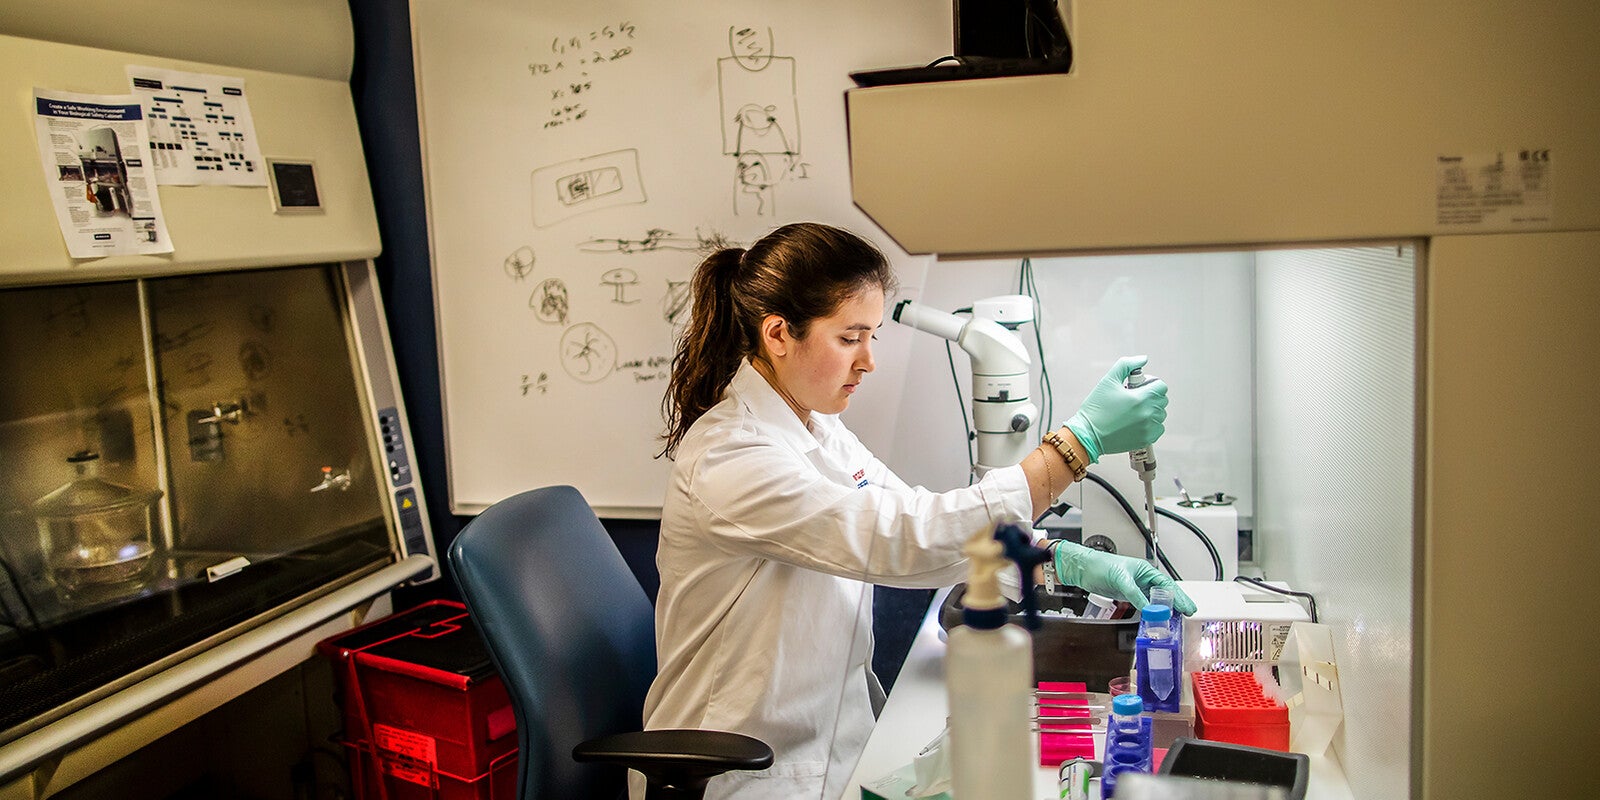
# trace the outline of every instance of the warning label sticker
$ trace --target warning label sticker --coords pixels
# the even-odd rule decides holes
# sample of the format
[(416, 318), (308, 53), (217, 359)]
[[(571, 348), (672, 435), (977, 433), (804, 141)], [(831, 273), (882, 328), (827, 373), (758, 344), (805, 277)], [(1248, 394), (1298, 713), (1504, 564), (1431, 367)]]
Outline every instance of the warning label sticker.
[(384, 759), (384, 768), (389, 774), (399, 779), (426, 787), (437, 788), (434, 773), (430, 770)]
[(432, 736), (377, 723), (372, 726), (374, 743), (378, 749), (391, 752), (413, 761), (431, 768), (437, 766), (436, 740)]
[(1453, 230), (1472, 231), (1547, 229), (1553, 225), (1551, 191), (1552, 152), (1547, 148), (1531, 148), (1497, 153), (1462, 155), (1438, 155), (1436, 161), (1436, 223)]

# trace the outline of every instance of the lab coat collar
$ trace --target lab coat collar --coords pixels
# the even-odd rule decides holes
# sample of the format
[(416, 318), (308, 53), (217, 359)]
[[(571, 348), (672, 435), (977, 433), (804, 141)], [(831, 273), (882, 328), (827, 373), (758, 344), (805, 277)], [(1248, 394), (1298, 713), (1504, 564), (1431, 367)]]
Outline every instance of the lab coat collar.
[[(747, 358), (741, 364), (729, 386), (729, 390), (748, 411), (759, 420), (771, 426), (770, 431), (781, 438), (801, 453), (807, 453), (820, 447), (818, 436), (806, 427), (784, 399), (753, 366)], [(813, 428), (821, 432), (826, 426), (824, 416), (813, 413)]]

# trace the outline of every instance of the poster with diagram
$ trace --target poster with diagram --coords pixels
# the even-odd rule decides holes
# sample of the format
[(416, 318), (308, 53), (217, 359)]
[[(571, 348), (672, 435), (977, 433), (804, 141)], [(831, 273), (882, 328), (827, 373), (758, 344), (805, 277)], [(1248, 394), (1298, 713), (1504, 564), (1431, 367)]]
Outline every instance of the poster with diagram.
[(151, 147), (151, 160), (159, 185), (213, 185), (266, 186), (268, 182), (242, 78), (133, 66), (126, 68), (132, 90), (142, 104)]
[(130, 95), (92, 95), (35, 88), (34, 92), (36, 133), (41, 163), (70, 257), (79, 259), (132, 254), (170, 253), (174, 250), (164, 223), (158, 193), (145, 155), (149, 152), (139, 101)]

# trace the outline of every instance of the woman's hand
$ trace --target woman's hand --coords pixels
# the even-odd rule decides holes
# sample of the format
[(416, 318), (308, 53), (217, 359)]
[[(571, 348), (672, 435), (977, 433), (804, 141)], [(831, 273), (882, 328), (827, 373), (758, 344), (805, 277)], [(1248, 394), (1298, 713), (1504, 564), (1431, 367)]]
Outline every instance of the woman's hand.
[(1088, 591), (1116, 599), (1121, 599), (1140, 607), (1148, 604), (1148, 589), (1159, 586), (1168, 589), (1173, 594), (1174, 612), (1191, 616), (1196, 610), (1195, 604), (1169, 577), (1144, 560), (1104, 552), (1063, 540), (1054, 547), (1054, 563), (1057, 576), (1061, 582), (1078, 586)]
[(1124, 387), (1124, 383), (1133, 370), (1142, 368), (1148, 360), (1148, 356), (1131, 356), (1120, 359), (1100, 381), (1066, 424), (1088, 451), (1092, 462), (1097, 462), (1103, 454), (1128, 452), (1151, 444), (1162, 435), (1167, 414), (1167, 385), (1157, 378), (1132, 389)]

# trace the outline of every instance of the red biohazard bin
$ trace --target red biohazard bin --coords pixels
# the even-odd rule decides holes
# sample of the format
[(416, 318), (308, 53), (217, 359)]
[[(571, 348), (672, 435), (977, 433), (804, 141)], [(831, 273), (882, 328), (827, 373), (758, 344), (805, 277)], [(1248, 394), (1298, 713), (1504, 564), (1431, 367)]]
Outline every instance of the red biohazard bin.
[(1201, 739), (1260, 747), (1288, 752), (1289, 747), (1289, 723), (1286, 707), (1265, 695), (1252, 673), (1244, 672), (1197, 671), (1192, 674), (1195, 700), (1195, 735)]
[(517, 736), (509, 697), (463, 604), (439, 599), (397, 613), (320, 642), (316, 650), (334, 663), (345, 729), (344, 738), (356, 796), (365, 800), (401, 800), (412, 797), (445, 798), (515, 797)]
[(513, 749), (492, 762), (489, 771), (476, 777), (466, 778), (426, 767), (406, 758), (373, 747), (363, 742), (345, 741), (350, 766), (353, 796), (359, 800), (518, 800), (517, 752)]

